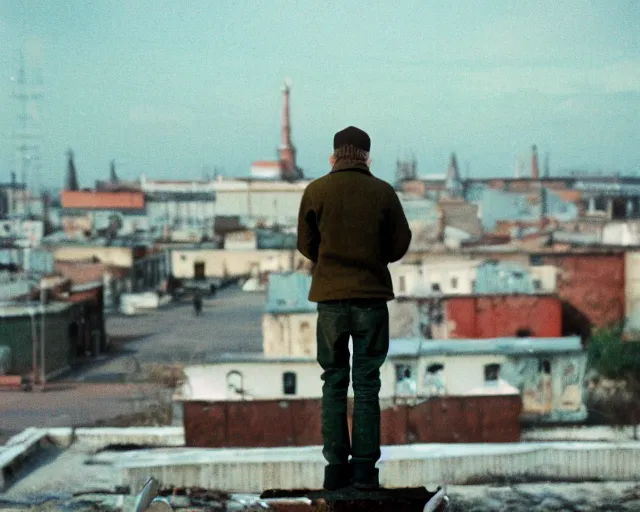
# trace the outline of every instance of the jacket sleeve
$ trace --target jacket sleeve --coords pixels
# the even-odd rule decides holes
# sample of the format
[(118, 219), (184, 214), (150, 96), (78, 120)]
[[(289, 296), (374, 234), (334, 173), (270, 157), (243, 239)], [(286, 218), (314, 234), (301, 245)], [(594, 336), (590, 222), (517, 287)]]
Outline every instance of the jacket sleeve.
[(389, 210), (390, 219), (388, 219), (389, 233), (389, 263), (399, 261), (405, 255), (408, 250), (412, 237), (412, 233), (410, 228), (400, 201), (394, 190), (391, 195), (391, 204)]
[(304, 256), (317, 264), (320, 240), (320, 234), (318, 226), (316, 213), (313, 208), (308, 188), (304, 191), (300, 206), (298, 218), (297, 241), (297, 248)]

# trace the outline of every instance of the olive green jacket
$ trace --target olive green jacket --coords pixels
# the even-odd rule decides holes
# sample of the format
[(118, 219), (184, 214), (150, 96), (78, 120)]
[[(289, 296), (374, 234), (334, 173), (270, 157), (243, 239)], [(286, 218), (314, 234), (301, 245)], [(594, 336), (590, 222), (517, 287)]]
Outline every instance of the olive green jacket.
[(400, 260), (408, 250), (412, 235), (399, 199), (393, 187), (386, 182), (372, 175), (367, 166), (361, 163), (345, 162), (334, 166), (330, 173), (309, 183), (303, 195), (299, 209), (297, 247), (302, 254), (315, 263), (309, 300), (315, 302), (355, 298), (375, 298), (390, 300), (394, 298), (392, 283), (387, 264)]

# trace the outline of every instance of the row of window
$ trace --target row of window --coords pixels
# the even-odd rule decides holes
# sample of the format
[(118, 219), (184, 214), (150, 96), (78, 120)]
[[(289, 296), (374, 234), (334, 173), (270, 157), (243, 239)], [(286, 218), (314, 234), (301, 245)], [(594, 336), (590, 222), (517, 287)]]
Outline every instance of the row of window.
[[(435, 363), (427, 366), (424, 384), (425, 389), (440, 385), (444, 386), (444, 381), (441, 376), (444, 369), (444, 364), (440, 363)], [(410, 381), (415, 382), (413, 366), (405, 364), (396, 364), (396, 385)], [(496, 363), (484, 365), (484, 379), (485, 385), (496, 384), (500, 377), (501, 364)], [(539, 360), (538, 365), (538, 372), (543, 374), (550, 375), (551, 371), (551, 364), (549, 360)]]
[[(428, 366), (426, 370), (425, 383), (425, 387), (444, 387), (444, 382), (441, 377), (441, 373), (444, 369), (444, 364), (440, 363), (435, 363)], [(396, 384), (401, 384), (410, 381), (415, 382), (413, 366), (405, 364), (398, 364), (395, 366), (396, 372)], [(484, 365), (484, 383), (490, 385), (498, 382), (500, 375), (501, 365), (497, 363), (492, 363)], [(295, 372), (283, 372), (283, 395), (295, 395), (297, 391), (297, 376)], [(538, 372), (548, 375), (551, 375), (551, 364), (549, 360), (539, 360), (538, 365)]]

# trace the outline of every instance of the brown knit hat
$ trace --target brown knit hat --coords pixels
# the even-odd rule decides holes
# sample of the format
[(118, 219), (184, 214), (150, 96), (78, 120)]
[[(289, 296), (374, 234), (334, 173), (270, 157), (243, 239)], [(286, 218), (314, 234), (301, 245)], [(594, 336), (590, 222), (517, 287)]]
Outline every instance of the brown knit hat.
[(334, 151), (344, 146), (352, 146), (367, 152), (369, 152), (371, 143), (370, 138), (367, 133), (353, 126), (349, 126), (341, 131), (337, 132), (334, 137)]

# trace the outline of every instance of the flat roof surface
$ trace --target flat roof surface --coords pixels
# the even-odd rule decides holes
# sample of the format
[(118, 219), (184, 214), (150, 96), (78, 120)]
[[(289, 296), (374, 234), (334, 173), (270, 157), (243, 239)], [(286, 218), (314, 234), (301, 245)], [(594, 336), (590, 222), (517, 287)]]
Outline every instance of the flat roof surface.
[(502, 354), (516, 355), (533, 354), (565, 353), (582, 352), (581, 338), (577, 337), (549, 338), (507, 338), (435, 340), (415, 338), (394, 339), (390, 341), (389, 357), (441, 355)]

